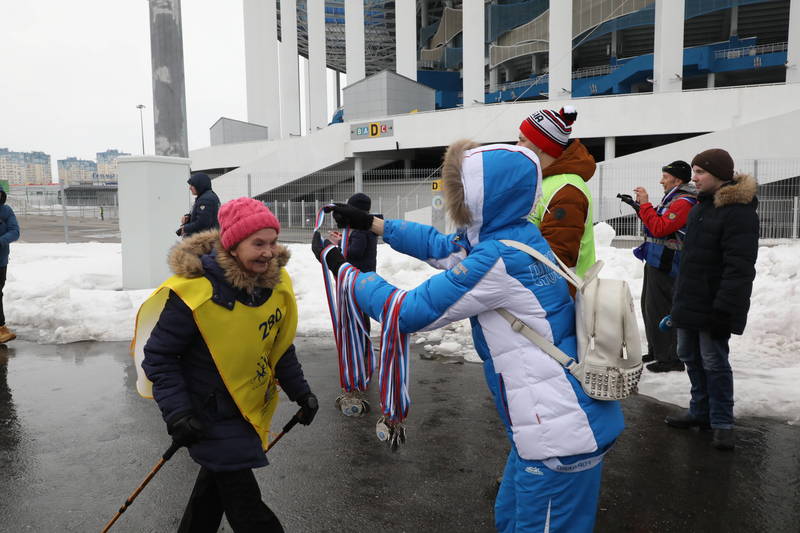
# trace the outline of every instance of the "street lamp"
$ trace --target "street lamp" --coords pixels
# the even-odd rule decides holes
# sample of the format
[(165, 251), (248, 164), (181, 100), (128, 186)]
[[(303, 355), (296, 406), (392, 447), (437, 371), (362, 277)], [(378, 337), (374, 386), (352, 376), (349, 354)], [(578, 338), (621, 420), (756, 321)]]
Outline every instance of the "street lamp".
[(136, 106), (138, 110), (139, 108), (140, 114), (140, 127), (141, 131), (142, 151), (142, 155), (146, 154), (145, 153), (144, 133), (143, 132), (143, 116), (142, 111), (146, 106), (143, 104), (139, 104)]

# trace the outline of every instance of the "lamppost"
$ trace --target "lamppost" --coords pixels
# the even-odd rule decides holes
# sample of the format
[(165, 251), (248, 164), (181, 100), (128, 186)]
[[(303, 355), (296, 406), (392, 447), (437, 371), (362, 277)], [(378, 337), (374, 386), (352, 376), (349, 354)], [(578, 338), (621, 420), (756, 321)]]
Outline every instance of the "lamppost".
[(146, 106), (143, 104), (139, 104), (136, 106), (138, 110), (139, 108), (140, 114), (140, 125), (141, 133), (142, 151), (142, 155), (146, 154), (145, 153), (144, 135), (143, 130), (143, 111), (142, 111)]

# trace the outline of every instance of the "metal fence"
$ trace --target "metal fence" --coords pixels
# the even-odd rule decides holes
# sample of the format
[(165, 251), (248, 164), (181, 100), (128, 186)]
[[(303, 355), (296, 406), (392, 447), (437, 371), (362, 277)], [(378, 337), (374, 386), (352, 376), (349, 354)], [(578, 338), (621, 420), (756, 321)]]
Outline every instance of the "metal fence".
[[(328, 202), (345, 202), (358, 189), (372, 198), (371, 212), (381, 214), (388, 219), (406, 219), (436, 224), (442, 230), (445, 226), (440, 196), (434, 187), (440, 177), (439, 168), (414, 169), (396, 169), (363, 170), (361, 179), (357, 180), (353, 170), (321, 171), (276, 188), (274, 184), (282, 181), (278, 173), (266, 172), (247, 175), (247, 190), (254, 197), (267, 203), (281, 221), (283, 240), (303, 242), (310, 237), (318, 210)], [(660, 183), (662, 161), (631, 162), (621, 159), (599, 164), (596, 173), (588, 184), (594, 199), (594, 222), (606, 221), (614, 227), (621, 239), (642, 237), (642, 225), (630, 208), (615, 197), (617, 193), (632, 194), (635, 187), (642, 186), (648, 190), (651, 201), (656, 204), (664, 193)], [(800, 158), (778, 159), (737, 160), (737, 170), (754, 175), (759, 183), (759, 211), (762, 239), (797, 239), (800, 235)], [(61, 202), (62, 194), (58, 186), (12, 186), (7, 201), (19, 215), (53, 215), (61, 217), (66, 227), (79, 224), (81, 219), (105, 220), (114, 223), (118, 220), (117, 187), (68, 188), (64, 191), (65, 203)], [(333, 220), (326, 220), (326, 229), (335, 228)]]
[[(758, 209), (761, 231), (760, 239), (797, 239), (800, 235), (800, 158), (785, 159), (736, 160), (736, 171), (753, 175), (759, 183), (758, 198)], [(589, 183), (594, 199), (594, 221), (606, 221), (615, 228), (618, 236), (643, 236), (641, 223), (629, 207), (616, 198), (617, 193), (633, 194), (633, 188), (641, 186), (646, 189), (652, 202), (656, 205), (664, 193), (660, 183), (662, 162), (630, 162), (613, 160), (599, 165), (594, 177)]]
[(118, 220), (118, 199), (116, 186), (98, 186), (68, 187), (62, 191), (58, 184), (52, 185), (11, 185), (8, 193), (7, 202), (18, 215), (42, 215), (101, 220)]

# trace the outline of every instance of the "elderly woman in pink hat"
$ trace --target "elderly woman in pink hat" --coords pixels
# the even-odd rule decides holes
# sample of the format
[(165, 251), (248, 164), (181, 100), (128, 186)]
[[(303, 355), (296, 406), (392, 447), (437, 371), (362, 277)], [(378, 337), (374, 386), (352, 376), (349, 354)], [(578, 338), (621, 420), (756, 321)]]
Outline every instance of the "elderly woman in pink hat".
[(195, 234), (175, 246), (168, 257), (174, 274), (144, 303), (138, 314), (135, 344), (145, 342), (138, 386), (140, 394), (156, 399), (174, 444), (187, 447), (191, 456), (201, 467), (178, 531), (216, 531), (224, 512), (234, 531), (284, 531), (277, 517), (262, 500), (252, 469), (267, 465), (266, 453), (272, 416), (278, 401), (278, 382), (290, 399), (300, 405), (299, 422), (310, 425), (318, 408), (317, 400), (306, 381), (293, 344), (297, 321), (297, 310), (291, 281), (284, 267), (290, 257), (287, 249), (278, 243), (280, 223), (263, 202), (240, 197), (221, 206), (219, 213), (220, 228)]

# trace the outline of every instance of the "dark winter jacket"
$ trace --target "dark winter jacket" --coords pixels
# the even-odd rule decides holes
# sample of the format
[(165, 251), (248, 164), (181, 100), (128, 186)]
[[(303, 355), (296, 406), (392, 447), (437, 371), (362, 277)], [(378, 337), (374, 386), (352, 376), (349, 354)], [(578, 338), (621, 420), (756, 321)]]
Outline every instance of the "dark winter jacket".
[(190, 185), (194, 186), (197, 192), (197, 196), (191, 211), (189, 222), (183, 225), (183, 236), (187, 237), (199, 232), (219, 227), (218, 220), (218, 212), (220, 205), (220, 201), (217, 195), (213, 191), (211, 187), (211, 180), (209, 176), (203, 173), (196, 173), (191, 175), (188, 181)]
[(346, 248), (346, 258), (348, 262), (363, 272), (374, 272), (376, 268), (377, 242), (377, 236), (372, 231), (358, 230), (351, 230)]
[[(19, 239), (20, 235), (20, 229), (16, 217), (12, 208), (3, 202), (0, 206), (0, 267), (5, 267), (8, 265), (10, 252), (10, 243)], [(5, 195), (4, 191), (1, 195)]]
[(690, 211), (679, 273), (675, 286), (672, 311), (673, 322), (677, 327), (696, 330), (709, 329), (713, 323), (726, 325), (731, 333), (740, 334), (744, 331), (749, 307), (758, 249), (759, 219), (756, 211), (757, 203), (757, 182), (751, 175), (735, 175), (733, 181), (725, 184), (713, 194), (699, 194), (697, 205)]
[[(267, 465), (261, 441), (253, 427), (244, 419), (224, 384), (190, 310), (177, 295), (172, 292), (144, 348), (145, 358), (141, 366), (153, 384), (153, 395), (168, 425), (188, 414), (196, 416), (205, 426), (205, 437), (188, 449), (195, 461), (213, 471), (237, 470)], [(261, 306), (272, 294), (271, 288), (279, 282), (280, 268), (288, 262), (289, 252), (283, 246), (273, 259), (273, 265), (266, 273), (256, 277), (249, 275), (240, 268), (233, 257), (220, 247), (218, 232), (212, 230), (194, 236), (179, 243), (170, 253), (169, 263), (175, 273), (188, 278), (204, 276), (211, 282), (213, 289), (212, 301), (232, 311), (236, 308), (227, 304), (234, 301), (249, 306)], [(311, 392), (292, 345), (278, 361), (275, 374), (281, 387), (293, 402)]]

